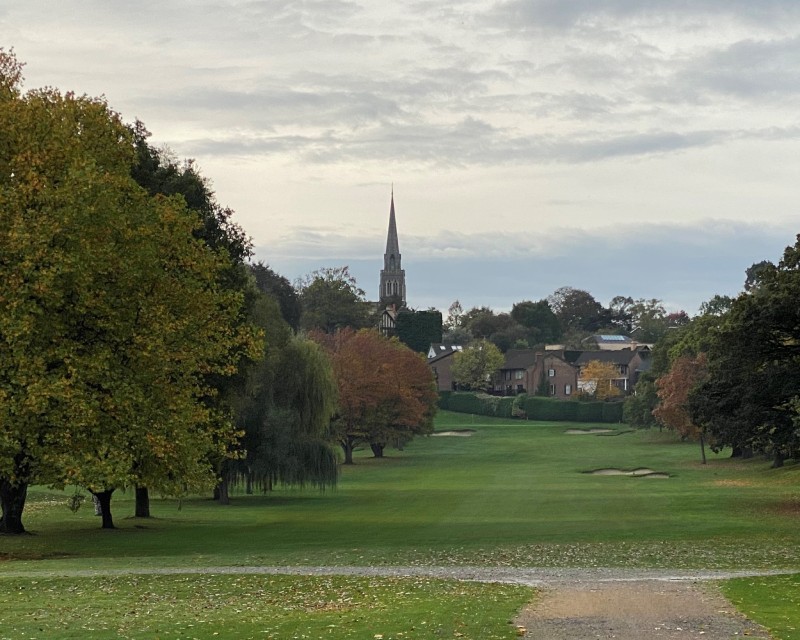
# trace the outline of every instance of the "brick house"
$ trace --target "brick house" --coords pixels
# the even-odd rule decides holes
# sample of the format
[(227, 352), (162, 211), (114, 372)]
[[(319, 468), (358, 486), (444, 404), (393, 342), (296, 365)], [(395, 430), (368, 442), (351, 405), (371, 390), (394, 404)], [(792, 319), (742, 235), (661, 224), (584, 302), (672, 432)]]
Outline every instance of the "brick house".
[[(575, 365), (579, 367), (582, 373), (584, 367), (591, 361), (599, 361), (603, 363), (612, 363), (616, 368), (619, 376), (613, 380), (614, 385), (618, 387), (624, 394), (631, 394), (641, 372), (649, 368), (649, 349), (645, 348), (637, 349), (623, 349), (610, 351), (583, 351), (574, 361)], [(585, 386), (580, 373), (577, 386), (581, 389)]]
[(528, 349), (511, 349), (506, 354), (506, 360), (495, 378), (494, 392), (503, 395), (516, 395), (522, 393), (542, 395), (541, 390), (547, 395), (561, 399), (568, 399), (577, 391), (578, 369), (569, 362), (561, 352), (538, 352)]
[(540, 387), (545, 387), (549, 396), (561, 399), (571, 399), (578, 389), (578, 378), (579, 368), (569, 361), (568, 353), (556, 351), (547, 351), (540, 354), (535, 368), (532, 374), (534, 381), (531, 393), (535, 393)]

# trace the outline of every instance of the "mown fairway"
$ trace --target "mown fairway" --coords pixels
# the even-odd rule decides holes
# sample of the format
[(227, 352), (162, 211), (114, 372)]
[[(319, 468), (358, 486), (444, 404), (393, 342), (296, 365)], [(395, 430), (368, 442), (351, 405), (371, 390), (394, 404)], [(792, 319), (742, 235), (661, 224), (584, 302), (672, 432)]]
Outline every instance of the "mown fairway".
[[(697, 445), (678, 443), (671, 433), (648, 432), (595, 435), (565, 435), (567, 428), (598, 426), (505, 421), (445, 413), (437, 418), (437, 430), (474, 428), (471, 437), (446, 436), (417, 439), (403, 452), (390, 451), (387, 459), (372, 459), (365, 451), (354, 466), (344, 468), (339, 489), (322, 494), (313, 490), (279, 490), (268, 496), (235, 496), (233, 506), (221, 507), (207, 499), (153, 501), (153, 520), (133, 520), (131, 496), (120, 493), (113, 498), (118, 531), (102, 531), (88, 503), (75, 516), (66, 508), (66, 493), (32, 491), (25, 524), (37, 535), (1, 539), (2, 551), (17, 569), (96, 566), (159, 566), (250, 564), (385, 564), (444, 563), (572, 566), (783, 567), (799, 565), (800, 464), (774, 471), (762, 460), (735, 462), (722, 453), (701, 466)], [(668, 479), (589, 475), (585, 471), (613, 467), (625, 469), (644, 467), (671, 475)]]
[[(117, 494), (113, 502), (118, 531), (102, 531), (88, 501), (75, 516), (67, 509), (68, 492), (32, 490), (25, 522), (35, 535), (0, 539), (0, 569), (7, 573), (118, 568), (206, 567), (266, 565), (412, 565), (613, 566), (695, 568), (800, 568), (800, 464), (773, 471), (764, 460), (731, 461), (725, 452), (700, 465), (697, 445), (679, 443), (671, 433), (626, 431), (622, 426), (610, 434), (566, 435), (568, 428), (593, 429), (600, 425), (505, 421), (445, 413), (437, 417), (437, 430), (474, 429), (473, 435), (423, 438), (379, 461), (362, 451), (355, 466), (344, 468), (339, 489), (324, 494), (311, 490), (279, 490), (267, 496), (234, 495), (234, 504), (223, 508), (207, 499), (153, 501), (154, 519), (133, 520), (131, 495)], [(0, 628), (17, 630), (1, 637), (207, 637), (344, 638), (348, 637), (427, 638), (462, 636), (468, 638), (514, 637), (509, 619), (532, 592), (516, 587), (449, 583), (426, 579), (286, 578), (263, 576), (170, 576), (47, 578), (39, 576), (0, 579)], [(600, 468), (644, 468), (671, 475), (668, 479), (586, 474)]]

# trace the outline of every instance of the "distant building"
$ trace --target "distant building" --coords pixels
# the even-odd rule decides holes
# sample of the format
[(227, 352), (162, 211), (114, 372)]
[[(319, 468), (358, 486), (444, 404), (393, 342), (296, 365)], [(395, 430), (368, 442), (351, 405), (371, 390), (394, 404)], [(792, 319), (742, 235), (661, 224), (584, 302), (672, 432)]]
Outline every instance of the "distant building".
[(464, 349), (459, 345), (451, 345), (435, 343), (430, 345), (427, 362), (435, 378), (438, 391), (452, 391), (455, 387), (451, 371), (454, 355)]
[(384, 267), (380, 272), (379, 297), (380, 308), (392, 307), (396, 310), (404, 308), (407, 302), (405, 272), (402, 268), (397, 229), (395, 209), (392, 190), (386, 248), (384, 256)]

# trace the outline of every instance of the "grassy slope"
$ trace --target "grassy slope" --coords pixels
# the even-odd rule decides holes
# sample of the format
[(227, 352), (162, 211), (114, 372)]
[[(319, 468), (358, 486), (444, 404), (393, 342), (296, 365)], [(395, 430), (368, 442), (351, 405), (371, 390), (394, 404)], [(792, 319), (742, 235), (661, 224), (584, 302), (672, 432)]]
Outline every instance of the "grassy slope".
[[(764, 461), (736, 462), (713, 454), (708, 465), (700, 465), (697, 446), (677, 443), (671, 434), (650, 432), (615, 435), (564, 435), (569, 425), (495, 420), (445, 413), (437, 419), (437, 429), (475, 428), (472, 437), (434, 437), (415, 440), (404, 452), (390, 452), (389, 458), (378, 460), (362, 455), (353, 467), (344, 468), (340, 488), (324, 494), (311, 490), (281, 490), (267, 496), (239, 496), (229, 508), (201, 499), (153, 502), (154, 520), (125, 519), (132, 510), (131, 496), (122, 494), (113, 499), (119, 531), (101, 531), (89, 505), (73, 516), (66, 508), (64, 494), (34, 490), (25, 523), (38, 535), (0, 541), (0, 551), (10, 555), (16, 568), (63, 566), (137, 566), (245, 564), (385, 564), (446, 563), (534, 565), (598, 565), (723, 567), (754, 566), (786, 567), (798, 564), (797, 490), (800, 465), (772, 471)], [(590, 475), (582, 472), (605, 467), (646, 467), (673, 475), (668, 480)]]

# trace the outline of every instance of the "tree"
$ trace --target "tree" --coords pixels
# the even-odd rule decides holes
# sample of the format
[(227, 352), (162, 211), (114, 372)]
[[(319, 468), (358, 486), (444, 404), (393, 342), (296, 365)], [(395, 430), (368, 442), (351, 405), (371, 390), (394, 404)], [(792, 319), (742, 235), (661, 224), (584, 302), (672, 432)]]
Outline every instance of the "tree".
[(440, 311), (434, 309), (423, 311), (402, 310), (398, 313), (396, 321), (397, 336), (400, 342), (417, 352), (426, 353), (432, 343), (442, 343), (442, 316)]
[(615, 385), (614, 381), (620, 377), (617, 368), (614, 364), (597, 360), (590, 360), (583, 368), (580, 376), (584, 384), (583, 390), (593, 395), (596, 400), (605, 400), (623, 395), (622, 391)]
[(525, 301), (514, 304), (511, 311), (511, 318), (527, 330), (527, 340), (530, 346), (539, 345), (557, 341), (561, 336), (561, 328), (557, 317), (546, 300), (540, 300), (536, 302)]
[(712, 433), (720, 446), (729, 445), (740, 451), (750, 448), (772, 453), (775, 466), (781, 466), (785, 457), (794, 453), (800, 445), (800, 436), (796, 430), (792, 400), (800, 394), (800, 314), (797, 303), (800, 293), (800, 236), (795, 245), (787, 247), (778, 265), (764, 264), (759, 268), (757, 285), (735, 299), (708, 341), (709, 376), (690, 395), (688, 402), (692, 418)]
[(1, 531), (20, 534), (27, 486), (31, 482), (84, 485), (102, 501), (104, 529), (113, 527), (109, 500), (115, 488), (145, 485), (173, 495), (207, 486), (215, 480), (210, 457), (225, 452), (237, 436), (231, 423), (205, 403), (215, 394), (207, 381), (210, 375), (226, 376), (257, 345), (256, 332), (237, 323), (242, 297), (214, 286), (230, 263), (228, 257), (192, 236), (200, 220), (176, 198), (151, 197), (130, 178), (134, 146), (130, 131), (103, 100), (64, 94), (51, 89), (21, 93), (15, 59), (0, 53), (0, 121), (6, 123), (0, 151), (0, 336), (0, 500), (2, 507)]
[(707, 357), (702, 353), (695, 357), (684, 355), (677, 358), (673, 363), (669, 372), (656, 380), (657, 395), (660, 401), (658, 406), (652, 411), (658, 421), (668, 428), (674, 430), (684, 439), (698, 440), (700, 444), (702, 464), (706, 464), (705, 443), (705, 433), (703, 427), (696, 425), (690, 414), (688, 402), (689, 394), (707, 375)]
[[(167, 148), (157, 149), (148, 143), (150, 135), (143, 123), (137, 120), (131, 128), (135, 152), (135, 161), (131, 169), (131, 176), (152, 196), (161, 195), (181, 197), (189, 209), (196, 214), (200, 222), (193, 230), (193, 235), (214, 250), (224, 252), (230, 259), (229, 266), (217, 275), (217, 285), (244, 295), (245, 307), (239, 321), (244, 322), (253, 299), (248, 290), (250, 285), (248, 271), (243, 262), (251, 255), (252, 245), (251, 240), (240, 226), (233, 221), (233, 211), (229, 208), (221, 206), (217, 201), (209, 180), (202, 175), (194, 161), (190, 159), (178, 161)], [(228, 412), (230, 398), (240, 392), (236, 387), (243, 383), (245, 375), (230, 376), (215, 376), (212, 382), (217, 391), (213, 402), (216, 410), (223, 413)], [(149, 489), (139, 485), (136, 489), (135, 516), (140, 517), (149, 517)], [(240, 366), (248, 366), (243, 361)]]
[(461, 387), (471, 390), (486, 390), (491, 384), (492, 378), (504, 363), (504, 357), (498, 348), (492, 343), (487, 340), (477, 340), (463, 350), (454, 354), (451, 370), (454, 381)]
[(305, 330), (319, 329), (326, 333), (331, 333), (346, 327), (358, 329), (367, 327), (371, 324), (370, 309), (365, 300), (365, 292), (357, 284), (355, 278), (351, 275), (347, 266), (327, 268), (315, 271), (298, 283), (302, 308), (301, 325)]
[(302, 312), (302, 308), (298, 294), (287, 278), (278, 274), (267, 265), (262, 262), (258, 262), (249, 266), (254, 276), (259, 290), (275, 298), (279, 305), (282, 317), (293, 330), (298, 331), (300, 324), (300, 319)]
[(447, 330), (454, 330), (460, 328), (462, 324), (463, 308), (459, 300), (457, 298), (450, 306), (448, 309), (448, 317), (443, 327)]
[(595, 332), (610, 322), (609, 313), (602, 306), (589, 292), (571, 287), (562, 287), (549, 296), (547, 300), (551, 308), (560, 321), (563, 331)]
[(395, 339), (389, 339), (372, 329), (357, 331), (346, 329), (332, 335), (319, 332), (312, 335), (327, 349), (332, 361), (338, 388), (338, 402), (336, 416), (332, 423), (332, 429), (345, 454), (345, 464), (353, 464), (353, 449), (360, 443), (370, 444), (376, 456), (381, 457), (385, 446), (401, 446), (416, 435), (428, 433), (432, 431), (438, 397), (432, 372), (422, 356), (412, 351)]
[[(237, 425), (244, 431), (241, 454), (226, 463), (224, 477), (226, 482), (246, 485), (250, 491), (255, 486), (264, 491), (271, 490), (276, 483), (298, 486), (311, 485), (322, 488), (334, 486), (338, 479), (338, 461), (330, 442), (330, 423), (336, 408), (336, 384), (330, 360), (317, 343), (302, 337), (290, 335), (275, 325), (275, 312), (268, 309), (269, 321), (264, 323), (276, 330), (267, 333), (268, 340), (263, 359), (256, 364), (250, 374), (248, 387), (250, 392), (239, 404)], [(223, 483), (219, 497), (222, 503), (227, 502), (227, 487)]]

